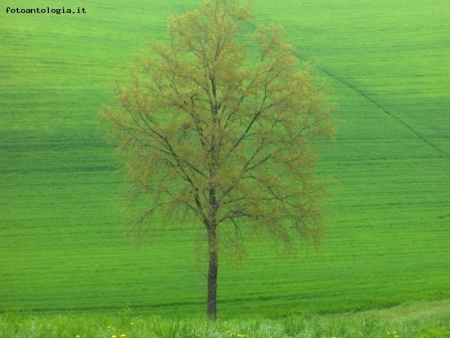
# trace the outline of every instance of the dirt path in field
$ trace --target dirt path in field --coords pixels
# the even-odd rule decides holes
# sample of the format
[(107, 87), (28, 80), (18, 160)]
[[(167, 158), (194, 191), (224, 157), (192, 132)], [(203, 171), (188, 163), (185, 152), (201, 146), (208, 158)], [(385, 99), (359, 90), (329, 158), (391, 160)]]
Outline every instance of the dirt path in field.
[(443, 317), (450, 318), (450, 299), (447, 300), (423, 302), (406, 305), (402, 305), (384, 310), (373, 310), (362, 313), (363, 314), (390, 321), (408, 321), (423, 320), (431, 318), (436, 318)]

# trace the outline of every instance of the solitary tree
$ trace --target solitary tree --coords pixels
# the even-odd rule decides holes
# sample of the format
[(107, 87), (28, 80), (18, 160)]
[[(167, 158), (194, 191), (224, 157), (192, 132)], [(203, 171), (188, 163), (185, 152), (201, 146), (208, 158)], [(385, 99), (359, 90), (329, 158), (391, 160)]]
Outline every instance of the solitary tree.
[(322, 232), (322, 215), (320, 207), (323, 188), (313, 173), (318, 142), (321, 137), (331, 137), (333, 132), (329, 106), (325, 100), (323, 88), (313, 77), (307, 67), (300, 69), (293, 47), (286, 42), (286, 35), (281, 27), (273, 25), (266, 27), (253, 25), (248, 5), (241, 5), (239, 0), (210, 0), (197, 10), (169, 18), (167, 43), (156, 43), (148, 56), (138, 60), (132, 69), (131, 80), (124, 86), (117, 84), (117, 100), (115, 106), (103, 108), (103, 116), (112, 126), (109, 136), (119, 142), (120, 153), (124, 156), (124, 169), (130, 179), (130, 196), (137, 200), (140, 213), (131, 227), (136, 233), (165, 221), (164, 215), (178, 216), (204, 228), (208, 257), (207, 290), (207, 314), (210, 319), (216, 319), (216, 299), (219, 253), (230, 243), (243, 251), (240, 240), (244, 236), (263, 236), (267, 234), (279, 241), (287, 249), (292, 249), (295, 241), (318, 244)]

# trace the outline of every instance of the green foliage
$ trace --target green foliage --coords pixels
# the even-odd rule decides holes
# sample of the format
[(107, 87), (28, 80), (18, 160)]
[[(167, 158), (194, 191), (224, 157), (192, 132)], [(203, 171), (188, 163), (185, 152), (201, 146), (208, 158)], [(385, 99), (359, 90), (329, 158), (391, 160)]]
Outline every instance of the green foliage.
[(450, 328), (448, 327), (443, 327), (439, 328), (431, 328), (427, 329), (425, 335), (424, 333), (423, 338), (446, 338), (450, 337)]
[[(447, 1), (409, 1), (407, 6), (400, 0), (384, 2), (365, 0), (359, 2), (325, 1), (258, 1), (253, 3), (254, 13), (263, 24), (274, 21), (286, 27), (293, 45), (304, 52), (301, 57), (310, 61), (332, 81), (343, 121), (334, 144), (323, 148), (318, 173), (333, 176), (341, 184), (329, 197), (327, 206), (335, 212), (326, 218), (326, 237), (320, 253), (296, 261), (276, 259), (265, 244), (248, 243), (248, 258), (242, 271), (225, 267), (221, 273), (220, 311), (228, 318), (257, 314), (268, 318), (308, 312), (328, 313), (387, 307), (410, 301), (450, 298), (449, 212), (448, 208), (450, 136), (449, 93), (448, 55), (449, 7)], [(123, 188), (121, 175), (114, 173), (118, 166), (112, 156), (114, 150), (103, 141), (104, 130), (98, 128), (98, 111), (102, 103), (113, 100), (106, 85), (123, 74), (122, 65), (144, 47), (142, 41), (148, 39), (162, 39), (167, 15), (172, 11), (184, 11), (199, 6), (199, 1), (101, 1), (84, 6), (89, 10), (83, 17), (1, 14), (0, 95), (0, 311), (18, 308), (23, 310), (91, 312), (131, 307), (135, 312), (172, 315), (203, 312), (203, 276), (192, 263), (196, 253), (185, 237), (197, 238), (195, 231), (180, 230), (180, 224), (171, 224), (171, 236), (160, 235), (150, 248), (144, 243), (138, 251), (120, 227), (120, 210), (115, 197)], [(249, 335), (246, 327), (224, 326), (221, 333), (224, 338), (227, 331)], [(420, 337), (429, 328), (441, 329), (447, 322), (425, 324), (415, 335)], [(393, 324), (380, 337), (396, 330), (403, 337), (413, 337)], [(111, 324), (99, 319), (87, 323), (101, 323), (105, 337), (113, 333), (106, 328)], [(338, 332), (353, 332), (341, 320)], [(45, 1), (35, 0), (33, 6), (49, 6)], [(138, 328), (150, 332), (151, 321)], [(279, 323), (263, 332), (276, 332)], [(45, 326), (37, 314), (35, 325)], [(289, 324), (293, 328), (303, 325), (300, 321)]]
[(209, 245), (208, 252), (222, 251), (216, 247), (239, 246), (242, 237), (269, 235), (289, 249), (299, 240), (317, 243), (323, 234), (321, 205), (324, 183), (318, 183), (313, 170), (316, 163), (318, 138), (332, 137), (334, 131), (323, 89), (306, 69), (301, 69), (293, 47), (287, 42), (284, 30), (278, 26), (259, 26), (249, 34), (244, 33), (244, 28), (256, 24), (248, 21), (252, 13), (237, 0), (213, 0), (207, 2), (197, 10), (169, 19), (168, 42), (153, 45), (148, 56), (138, 59), (130, 72), (130, 80), (116, 87), (116, 105), (103, 108), (103, 117), (111, 126), (110, 139), (117, 142), (130, 187), (125, 203), (139, 210), (132, 222), (132, 230), (140, 236), (147, 226), (152, 230), (170, 222), (198, 223), (200, 228), (207, 228), (208, 234), (203, 240), (214, 238), (220, 244)]
[[(387, 311), (374, 311), (363, 313), (352, 313), (333, 315), (292, 315), (286, 318), (272, 319), (259, 317), (251, 318), (245, 317), (228, 321), (211, 322), (203, 318), (185, 316), (176, 318), (160, 316), (137, 316), (128, 309), (119, 313), (102, 313), (51, 315), (38, 314), (34, 316), (17, 312), (10, 312), (0, 315), (0, 337), (34, 338), (38, 337), (55, 338), (162, 338), (174, 338), (178, 337), (189, 338), (199, 337), (224, 338), (232, 337), (237, 338), (329, 338), (333, 337), (342, 338), (364, 337), (383, 338), (415, 338), (448, 337), (448, 327), (441, 326), (450, 320), (450, 312), (449, 301), (445, 302), (423, 303), (395, 308)], [(404, 311), (414, 311), (420, 318), (404, 316)], [(437, 326), (441, 329), (429, 329)]]

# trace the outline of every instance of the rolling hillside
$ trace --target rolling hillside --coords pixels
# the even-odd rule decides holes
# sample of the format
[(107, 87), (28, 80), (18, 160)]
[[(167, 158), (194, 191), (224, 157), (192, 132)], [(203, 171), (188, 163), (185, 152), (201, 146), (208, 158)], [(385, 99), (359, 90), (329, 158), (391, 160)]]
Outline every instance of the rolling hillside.
[[(447, 0), (428, 2), (413, 0), (406, 5), (404, 1), (281, 0), (277, 1), (258, 0), (252, 7), (259, 23), (282, 23), (303, 59), (315, 64), (318, 73), (333, 85), (332, 99), (337, 102), (340, 121), (336, 141), (323, 149), (317, 171), (325, 177), (331, 176), (341, 184), (330, 192), (326, 205), (333, 211), (327, 218), (327, 236), (319, 253), (300, 254), (298, 260), (280, 259), (266, 243), (248, 243), (248, 257), (238, 270), (230, 262), (221, 266), (219, 281), (219, 313), (234, 316), (241, 314), (285, 315), (302, 312), (335, 312), (384, 307), (411, 301), (450, 298), (450, 54), (449, 48), (450, 4)], [(0, 311), (16, 308), (51, 311), (120, 309), (127, 307), (153, 313), (204, 313), (205, 278), (196, 260), (193, 230), (178, 225), (149, 244), (146, 239), (138, 249), (130, 237), (124, 237), (121, 223), (120, 194), (124, 187), (113, 149), (103, 139), (105, 127), (99, 123), (98, 112), (102, 105), (113, 102), (112, 86), (116, 77), (123, 77), (135, 54), (145, 50), (147, 41), (163, 39), (167, 16), (173, 11), (182, 12), (199, 6), (203, 1), (103, 1), (90, 2), (81, 0), (75, 5), (86, 8), (86, 14), (14, 14), (4, 12), (3, 7), (18, 7), (10, 1), (3, 4), (0, 18)], [(48, 7), (43, 0), (21, 1), (21, 8)]]

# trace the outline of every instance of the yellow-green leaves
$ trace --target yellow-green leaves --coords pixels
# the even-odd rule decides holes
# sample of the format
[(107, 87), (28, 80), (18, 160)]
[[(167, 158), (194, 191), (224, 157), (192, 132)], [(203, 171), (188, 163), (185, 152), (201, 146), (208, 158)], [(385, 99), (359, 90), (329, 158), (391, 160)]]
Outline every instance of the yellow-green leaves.
[(219, 232), (228, 227), (240, 228), (234, 233), (268, 233), (290, 247), (291, 236), (317, 240), (322, 234), (320, 204), (323, 190), (312, 171), (317, 158), (316, 137), (331, 137), (330, 110), (322, 90), (307, 68), (301, 69), (292, 46), (288, 43), (286, 33), (281, 26), (258, 26), (253, 33), (247, 34), (251, 14), (248, 7), (235, 0), (211, 0), (195, 11), (170, 18), (167, 42), (155, 45), (151, 55), (138, 61), (128, 83), (118, 88), (117, 106), (103, 110), (105, 117), (113, 126), (111, 136), (121, 142), (120, 149), (125, 159), (124, 168), (135, 187), (134, 194), (148, 198), (149, 203), (141, 204), (143, 214), (153, 216), (158, 208), (170, 214), (190, 215), (205, 225), (218, 224)]

